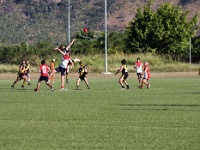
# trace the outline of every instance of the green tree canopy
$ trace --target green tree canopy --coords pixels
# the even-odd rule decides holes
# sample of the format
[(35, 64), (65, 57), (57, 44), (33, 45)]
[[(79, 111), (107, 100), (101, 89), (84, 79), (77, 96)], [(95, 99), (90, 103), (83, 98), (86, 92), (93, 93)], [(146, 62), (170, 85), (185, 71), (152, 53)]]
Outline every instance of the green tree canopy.
[(186, 48), (188, 45), (189, 38), (193, 36), (196, 32), (197, 26), (197, 15), (193, 16), (190, 21), (188, 18), (189, 11), (183, 11), (180, 6), (174, 6), (170, 3), (166, 3), (162, 5), (154, 12), (151, 8), (151, 0), (145, 6), (143, 11), (139, 8), (136, 15), (135, 19), (130, 22), (126, 29), (126, 46), (130, 51), (134, 53), (139, 52), (155, 52), (159, 54), (169, 54), (173, 57), (176, 58), (177, 55), (184, 55), (188, 53)]

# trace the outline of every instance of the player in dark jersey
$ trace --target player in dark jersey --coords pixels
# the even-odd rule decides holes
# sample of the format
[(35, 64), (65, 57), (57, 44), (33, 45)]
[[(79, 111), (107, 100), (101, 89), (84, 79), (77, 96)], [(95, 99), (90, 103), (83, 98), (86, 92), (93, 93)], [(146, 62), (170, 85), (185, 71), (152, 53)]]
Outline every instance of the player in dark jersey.
[(30, 80), (30, 64), (29, 60), (26, 60), (26, 68), (25, 66), (26, 73), (28, 80), (27, 78), (28, 82), (28, 85), (31, 85)]
[(23, 59), (21, 65), (20, 63), (18, 74), (17, 72), (17, 77), (13, 84), (11, 85), (11, 89), (14, 89), (14, 85), (19, 81), (23, 79), (23, 84), (22, 82), (21, 88), (23, 88), (24, 90), (26, 82), (28, 78), (27, 76), (26, 67), (26, 61), (24, 60)]
[[(69, 62), (66, 69), (66, 83), (68, 83), (68, 77), (69, 71), (71, 67), (72, 63), (70, 62)], [(76, 58), (71, 58), (71, 59), (73, 63), (78, 62), (80, 62), (80, 59)]]
[(77, 74), (78, 72), (79, 76), (76, 83), (76, 88), (78, 91), (80, 81), (84, 81), (86, 84), (88, 89), (90, 89), (89, 83), (88, 83), (87, 79), (87, 75), (88, 73), (86, 67), (87, 69), (87, 65), (85, 65), (81, 62), (79, 62), (80, 66), (80, 69), (79, 67)]
[(128, 77), (129, 76), (127, 68), (126, 61), (124, 58), (121, 62), (120, 70), (119, 68), (115, 74), (116, 76), (120, 71), (122, 74), (119, 79), (119, 81), (118, 81), (122, 88), (121, 90), (125, 90), (124, 85), (124, 83), (127, 87), (127, 89), (129, 89), (129, 85), (126, 81), (126, 80)]

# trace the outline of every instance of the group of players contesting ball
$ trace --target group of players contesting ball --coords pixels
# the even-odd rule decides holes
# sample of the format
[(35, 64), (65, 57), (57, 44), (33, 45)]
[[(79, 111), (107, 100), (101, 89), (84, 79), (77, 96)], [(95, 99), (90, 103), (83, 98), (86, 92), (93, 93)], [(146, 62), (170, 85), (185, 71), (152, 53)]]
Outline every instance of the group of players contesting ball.
[[(54, 50), (58, 52), (62, 55), (62, 57), (60, 65), (56, 68), (54, 68), (54, 65), (55, 59), (53, 59), (50, 65), (50, 67), (46, 64), (45, 60), (42, 60), (38, 70), (40, 72), (40, 76), (38, 80), (37, 85), (34, 91), (38, 92), (40, 85), (41, 81), (45, 81), (46, 85), (49, 86), (52, 91), (54, 90), (54, 89), (50, 82), (54, 83), (54, 79), (55, 73), (60, 72), (61, 74), (61, 86), (60, 91), (63, 91), (65, 82), (68, 83), (68, 79), (69, 69), (73, 67), (74, 63), (78, 62), (80, 66), (78, 70), (79, 77), (77, 78), (76, 85), (76, 90), (80, 89), (79, 88), (80, 81), (84, 81), (85, 82), (88, 89), (90, 89), (90, 87), (87, 78), (88, 71), (87, 70), (87, 65), (84, 64), (80, 59), (76, 58), (71, 58), (70, 52), (70, 48), (75, 41), (75, 39), (73, 39), (71, 43), (68, 46), (64, 45), (57, 47), (56, 46)], [(142, 89), (145, 84), (147, 88), (150, 88), (150, 83), (149, 85), (148, 81), (150, 78), (150, 73), (149, 64), (150, 63), (146, 62), (143, 64), (140, 58), (137, 58), (137, 60), (135, 63), (134, 67), (136, 70), (137, 75), (139, 84), (138, 88)], [(22, 62), (19, 67), (19, 71), (18, 71), (16, 80), (15, 80), (11, 86), (12, 91), (13, 90), (15, 85), (18, 81), (23, 80), (23, 82), (21, 86), (21, 88), (25, 88), (25, 85), (28, 80), (28, 85), (31, 85), (30, 80), (30, 75), (29, 71), (30, 67), (30, 64), (28, 60), (22, 60)], [(124, 58), (121, 62), (121, 66), (120, 67), (115, 74), (116, 75), (121, 72), (121, 75), (118, 81), (121, 87), (121, 90), (125, 90), (124, 84), (126, 85), (127, 89), (130, 89), (129, 85), (126, 80), (129, 76), (127, 67), (126, 63), (127, 64), (125, 59)]]

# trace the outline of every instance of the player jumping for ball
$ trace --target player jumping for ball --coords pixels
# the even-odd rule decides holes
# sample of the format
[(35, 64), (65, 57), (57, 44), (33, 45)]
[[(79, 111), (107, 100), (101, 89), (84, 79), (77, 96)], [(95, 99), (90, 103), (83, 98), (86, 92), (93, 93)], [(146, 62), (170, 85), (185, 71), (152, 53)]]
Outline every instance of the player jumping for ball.
[(62, 54), (63, 56), (62, 60), (61, 61), (60, 66), (55, 69), (52, 71), (51, 72), (49, 77), (53, 76), (51, 75), (57, 72), (61, 72), (61, 87), (60, 91), (63, 91), (64, 89), (64, 82), (66, 71), (67, 66), (69, 62), (72, 64), (71, 67), (72, 68), (74, 64), (70, 58), (68, 54), (64, 53), (62, 50), (57, 47), (53, 50), (55, 50)]

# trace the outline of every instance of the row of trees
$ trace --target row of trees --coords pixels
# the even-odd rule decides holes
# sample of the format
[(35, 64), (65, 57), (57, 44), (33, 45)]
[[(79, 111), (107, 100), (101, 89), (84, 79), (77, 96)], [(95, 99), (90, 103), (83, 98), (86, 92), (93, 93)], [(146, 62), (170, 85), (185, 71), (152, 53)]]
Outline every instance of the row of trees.
[[(161, 55), (167, 55), (171, 57), (176, 60), (183, 60), (188, 58), (189, 48), (189, 38), (192, 38), (192, 55), (200, 56), (200, 36), (195, 36), (197, 30), (198, 30), (197, 22), (197, 17), (196, 15), (189, 19), (188, 18), (189, 11), (183, 11), (181, 7), (172, 5), (170, 3), (166, 3), (162, 5), (154, 12), (151, 8), (151, 1), (149, 1), (147, 5), (145, 5), (144, 9), (138, 9), (136, 16), (129, 24), (123, 32), (113, 31), (115, 32), (109, 32), (108, 37), (108, 53), (145, 53), (150, 52), (155, 53)], [(48, 57), (52, 58), (55, 54), (53, 50), (55, 46), (55, 40), (53, 44), (53, 39), (49, 39), (47, 40), (38, 41), (34, 44), (28, 44), (27, 41), (22, 43), (19, 45), (6, 46), (2, 44), (0, 48), (0, 60), (4, 63), (8, 62), (15, 63), (19, 61), (23, 57), (28, 57), (28, 59), (37, 60), (38, 57), (48, 59)], [(90, 31), (86, 33), (81, 29), (71, 38), (76, 38), (77, 40), (72, 48), (72, 54), (87, 54), (104, 53), (105, 41), (104, 36), (104, 32)]]
[(196, 15), (188, 21), (188, 17), (189, 11), (183, 11), (180, 6), (174, 6), (169, 3), (167, 3), (161, 6), (154, 12), (151, 8), (151, 2), (150, 0), (144, 8), (144, 10), (138, 9), (135, 19), (132, 21), (130, 23), (126, 29), (126, 36), (127, 34), (126, 42), (126, 46), (130, 48), (130, 51), (135, 52), (154, 52), (158, 54), (166, 54), (170, 55), (174, 58), (180, 57), (180, 58), (188, 53), (189, 38), (194, 37), (198, 29), (197, 22), (197, 15)]

